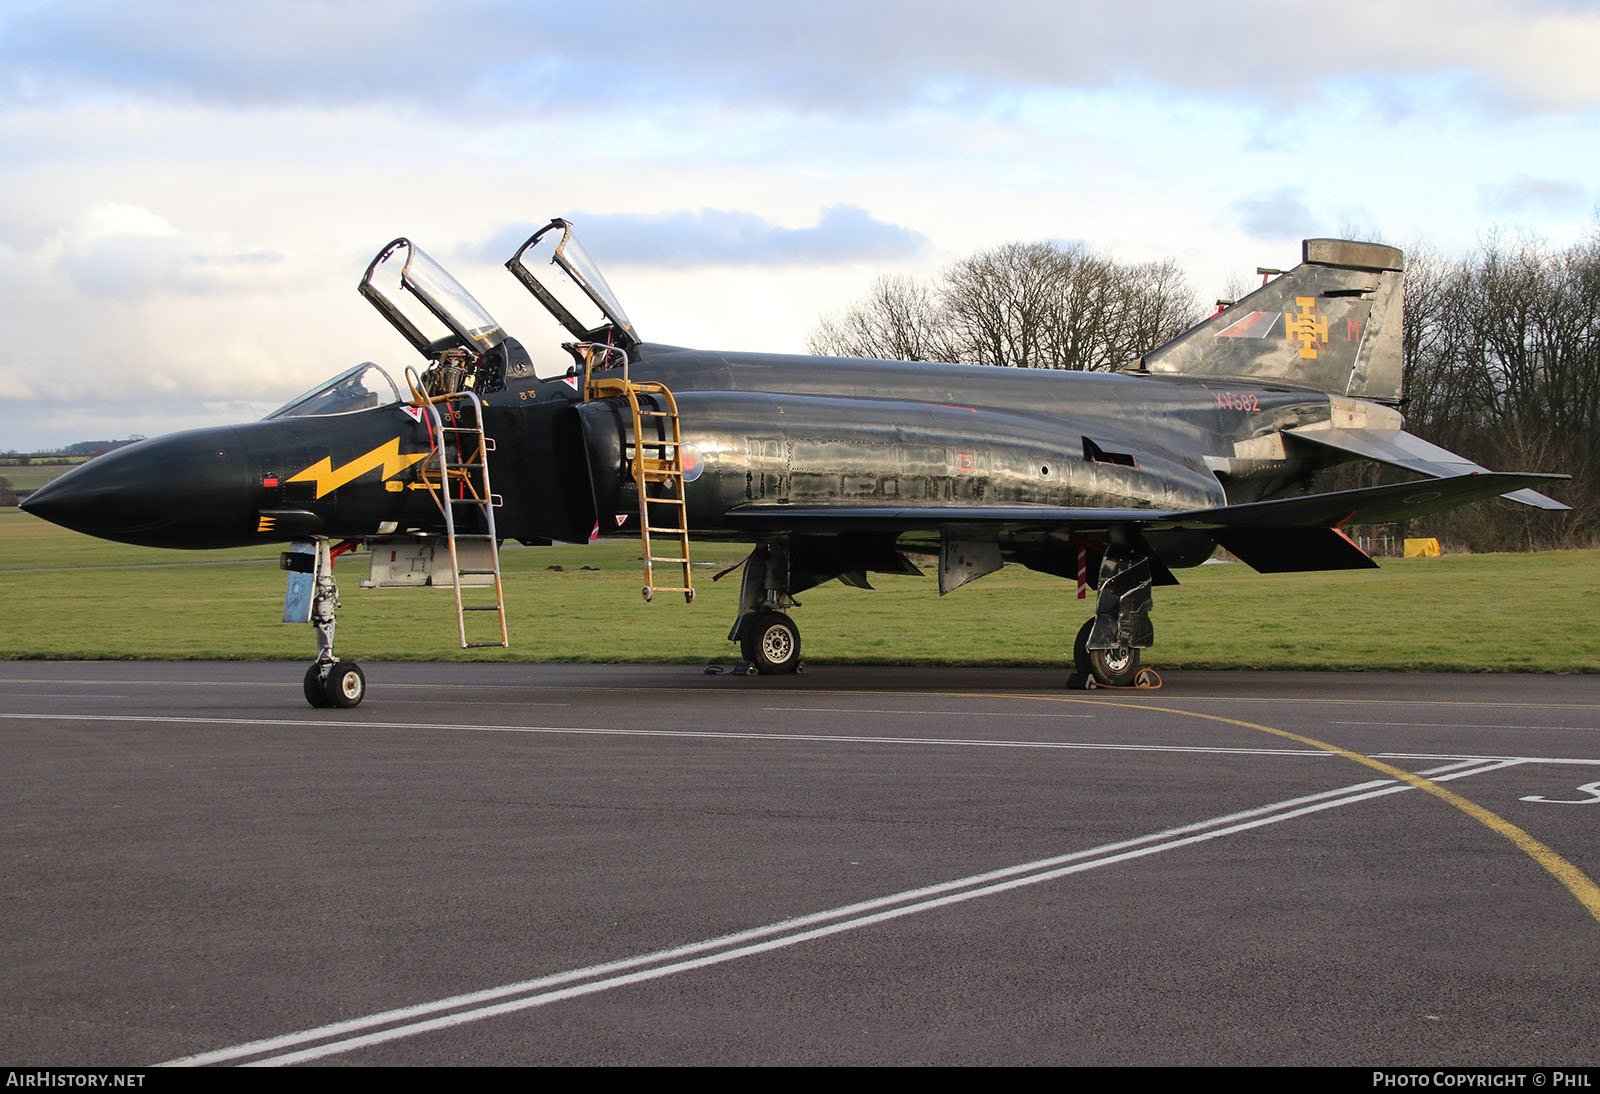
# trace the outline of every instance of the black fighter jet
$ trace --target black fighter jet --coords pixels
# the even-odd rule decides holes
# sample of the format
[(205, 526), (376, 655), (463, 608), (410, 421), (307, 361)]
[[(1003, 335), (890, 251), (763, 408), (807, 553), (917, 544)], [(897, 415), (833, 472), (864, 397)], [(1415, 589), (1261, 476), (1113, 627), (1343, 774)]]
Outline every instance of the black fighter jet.
[[(290, 541), (284, 620), (315, 623), (319, 654), (304, 678), (309, 703), (353, 707), (366, 692), (360, 667), (334, 657), (335, 557), (363, 541), (372, 555), (367, 585), (452, 584), (462, 646), (506, 644), (497, 547), (506, 537), (535, 545), (629, 534), (643, 541), (645, 600), (665, 591), (694, 597), (689, 553), (695, 539), (751, 542), (731, 639), (753, 672), (791, 673), (801, 665), (800, 631), (787, 613), (799, 592), (833, 578), (866, 588), (868, 572), (920, 573), (906, 552), (935, 554), (941, 595), (1013, 561), (1096, 589), (1095, 609), (1074, 642), (1074, 682), (1126, 687), (1140, 682), (1140, 651), (1153, 645), (1150, 589), (1223, 547), (1263, 573), (1375, 567), (1340, 526), (1401, 520), (1500, 495), (1542, 509), (1567, 508), (1529, 488), (1563, 475), (1494, 473), (1402, 431), (1401, 252), (1382, 244), (1307, 239), (1301, 264), (1113, 374), (692, 350), (643, 342), (565, 220), (555, 219), (523, 244), (506, 265), (571, 336), (567, 375), (539, 379), (525, 350), (448, 273), (404, 237), (388, 244), (371, 263), (358, 288), (421, 354), (403, 393), (377, 365), (359, 365), (254, 423), (184, 432), (118, 449), (66, 474), (25, 501), (27, 511), (91, 535), (149, 546), (208, 548)], [(1309, 492), (1314, 473), (1348, 461), (1372, 461), (1416, 474), (1414, 482), (1335, 492)]]

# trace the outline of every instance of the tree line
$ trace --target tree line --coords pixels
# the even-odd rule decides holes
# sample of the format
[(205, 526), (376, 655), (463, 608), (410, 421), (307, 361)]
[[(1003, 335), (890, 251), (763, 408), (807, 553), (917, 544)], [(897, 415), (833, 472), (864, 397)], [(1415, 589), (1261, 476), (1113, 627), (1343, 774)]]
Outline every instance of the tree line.
[[(1586, 239), (1562, 250), (1531, 240), (1489, 235), (1473, 252), (1452, 259), (1420, 244), (1406, 248), (1403, 347), (1407, 430), (1495, 470), (1559, 471), (1574, 479), (1544, 491), (1575, 508), (1571, 514), (1548, 514), (1508, 502), (1488, 503), (1430, 517), (1409, 531), (1477, 551), (1592, 545), (1600, 540), (1600, 228), (1600, 221)], [(1077, 243), (1012, 243), (976, 253), (927, 279), (888, 275), (875, 281), (864, 298), (818, 323), (807, 341), (810, 352), (828, 355), (1093, 371), (1119, 369), (1199, 320), (1204, 310), (1175, 261), (1124, 264)]]
[(1554, 515), (1507, 503), (1471, 507), (1430, 518), (1429, 533), (1477, 551), (1591, 545), (1600, 539), (1600, 227), (1598, 223), (1586, 239), (1561, 250), (1533, 240), (1490, 235), (1471, 253), (1450, 260), (1425, 247), (1412, 247), (1406, 257), (1403, 338), (1407, 429), (1494, 470), (1556, 471), (1572, 475), (1572, 481), (1543, 491), (1574, 507), (1572, 514)]
[(1076, 243), (1010, 243), (980, 252), (949, 267), (930, 280), (899, 276), (879, 277), (864, 298), (838, 315), (824, 318), (808, 338), (808, 349), (815, 354), (1105, 372), (1121, 366), (1195, 322), (1201, 313), (1192, 290), (1174, 261), (1124, 264)]

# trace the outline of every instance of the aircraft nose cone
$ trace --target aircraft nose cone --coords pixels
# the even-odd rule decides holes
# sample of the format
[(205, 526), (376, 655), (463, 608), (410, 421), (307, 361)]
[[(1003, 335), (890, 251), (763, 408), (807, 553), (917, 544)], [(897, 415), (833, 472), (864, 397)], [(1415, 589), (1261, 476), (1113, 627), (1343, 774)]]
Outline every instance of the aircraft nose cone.
[(191, 548), (211, 548), (247, 542), (253, 514), (246, 452), (233, 428), (196, 430), (140, 442), (93, 459), (34, 492), (21, 504), (24, 511), (68, 528), (94, 536), (147, 546)]

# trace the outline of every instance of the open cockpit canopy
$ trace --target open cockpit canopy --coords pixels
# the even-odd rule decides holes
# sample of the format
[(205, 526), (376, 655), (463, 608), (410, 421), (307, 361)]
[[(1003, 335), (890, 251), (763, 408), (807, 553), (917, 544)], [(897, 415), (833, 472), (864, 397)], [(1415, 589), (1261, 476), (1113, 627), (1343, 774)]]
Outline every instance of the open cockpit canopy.
[(633, 327), (600, 271), (575, 238), (571, 223), (558, 217), (527, 239), (505, 265), (519, 279), (561, 325), (578, 340), (604, 342), (630, 349), (639, 342)]
[(506, 340), (506, 333), (479, 303), (446, 270), (403, 236), (389, 243), (373, 260), (357, 288), (423, 356), (433, 359), (446, 349), (462, 349), (481, 359)]

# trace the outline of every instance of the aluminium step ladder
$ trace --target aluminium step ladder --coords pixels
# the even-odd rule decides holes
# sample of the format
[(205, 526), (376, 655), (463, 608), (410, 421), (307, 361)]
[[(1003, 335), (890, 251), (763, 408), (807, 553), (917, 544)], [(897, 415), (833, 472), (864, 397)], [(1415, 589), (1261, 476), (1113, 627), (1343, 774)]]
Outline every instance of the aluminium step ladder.
[[(628, 374), (628, 356), (620, 347), (583, 343), (585, 366), (584, 401), (608, 398), (626, 398), (632, 416), (632, 435), (625, 456), (629, 461), (638, 496), (640, 531), (645, 578), (642, 596), (649, 603), (657, 592), (680, 592), (688, 603), (694, 600), (683, 462), (683, 439), (676, 400), (665, 384), (655, 381), (632, 381)], [(621, 377), (593, 376), (594, 365), (610, 354), (622, 358)], [(680, 585), (657, 584), (654, 568), (657, 563), (678, 568)], [(651, 424), (653, 436), (646, 438), (645, 423)], [(643, 406), (640, 399), (648, 399), (649, 407)]]
[[(429, 396), (411, 369), (406, 370), (413, 397), (412, 404), (424, 410), (430, 427), (430, 454), (420, 463), (413, 489), (427, 489), (444, 516), (461, 648), (509, 647), (494, 509), (503, 503), (491, 490), (487, 454), (494, 450), (494, 442), (483, 430), (482, 403), (474, 391), (466, 390)], [(469, 640), (466, 614), (494, 612), (499, 637), (492, 640)], [(463, 597), (463, 577), (490, 577), (489, 585), (466, 585), (466, 589), (493, 588), (493, 602), (468, 603)], [(488, 568), (462, 565), (462, 542), (487, 545)], [(459, 532), (457, 514), (476, 514), (481, 531)]]

